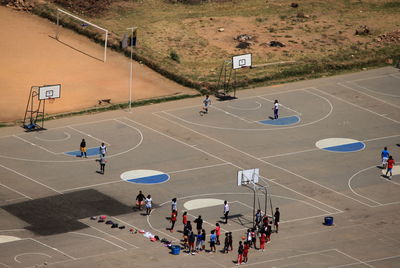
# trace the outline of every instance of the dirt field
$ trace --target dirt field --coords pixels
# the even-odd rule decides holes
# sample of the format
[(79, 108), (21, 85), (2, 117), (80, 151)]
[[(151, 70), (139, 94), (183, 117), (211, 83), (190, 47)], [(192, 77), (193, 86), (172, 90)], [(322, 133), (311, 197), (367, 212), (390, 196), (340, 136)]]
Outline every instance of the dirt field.
[[(14, 11), (0, 6), (0, 30), (2, 34), (0, 65), (0, 91), (3, 96), (0, 100), (0, 122), (8, 122), (23, 118), (31, 86), (36, 86), (54, 84), (61, 84), (61, 99), (56, 100), (53, 104), (46, 105), (46, 113), (60, 113), (95, 106), (99, 99), (111, 99), (112, 103), (127, 102), (129, 98), (129, 60), (123, 56), (108, 50), (106, 64), (101, 61), (103, 53), (102, 47), (81, 36), (62, 28), (60, 42), (54, 39), (55, 25), (44, 19), (22, 12)], [(172, 82), (146, 67), (135, 62), (133, 66), (133, 100), (143, 99), (178, 94), (191, 94), (196, 92)]]

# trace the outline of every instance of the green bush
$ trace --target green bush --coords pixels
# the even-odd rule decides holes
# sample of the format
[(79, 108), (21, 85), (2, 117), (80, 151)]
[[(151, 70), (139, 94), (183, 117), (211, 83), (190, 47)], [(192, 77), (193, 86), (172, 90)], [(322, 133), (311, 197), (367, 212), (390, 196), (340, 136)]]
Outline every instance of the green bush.
[(179, 63), (180, 63), (180, 58), (178, 54), (173, 50), (170, 52), (170, 58), (175, 61)]

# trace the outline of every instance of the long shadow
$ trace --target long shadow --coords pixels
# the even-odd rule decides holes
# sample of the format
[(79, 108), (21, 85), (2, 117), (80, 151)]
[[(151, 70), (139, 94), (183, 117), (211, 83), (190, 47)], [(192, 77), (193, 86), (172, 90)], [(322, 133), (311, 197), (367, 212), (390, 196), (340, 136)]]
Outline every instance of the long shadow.
[(132, 213), (132, 208), (122, 203), (111, 197), (92, 189), (87, 189), (80, 191), (74, 192), (37, 199), (9, 205), (3, 206), (1, 208), (29, 224), (26, 229), (30, 230), (36, 234), (45, 236), (69, 232), (87, 228), (87, 225), (79, 221), (79, 219), (89, 218), (96, 215), (106, 215), (113, 216)]
[(50, 35), (49, 36), (49, 37), (68, 47), (74, 50), (87, 56), (99, 61), (103, 62), (103, 59), (100, 59), (91, 55), (76, 48), (56, 38)]

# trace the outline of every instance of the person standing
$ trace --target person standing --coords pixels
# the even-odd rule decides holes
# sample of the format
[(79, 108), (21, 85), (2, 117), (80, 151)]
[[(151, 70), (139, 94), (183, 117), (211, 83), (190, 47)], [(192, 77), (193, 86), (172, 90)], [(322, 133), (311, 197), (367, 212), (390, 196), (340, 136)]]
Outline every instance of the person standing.
[(148, 195), (145, 200), (146, 206), (145, 204), (146, 208), (146, 214), (149, 215), (151, 214), (152, 206), (152, 200), (151, 195)]
[(278, 119), (279, 115), (278, 116), (279, 112), (279, 105), (278, 100), (275, 100), (274, 103), (273, 112), (274, 110), (274, 119)]
[(196, 224), (196, 229), (199, 234), (203, 228), (202, 229), (203, 221), (201, 217), (201, 215), (199, 215), (197, 219), (194, 220), (194, 221)]
[(205, 250), (206, 234), (206, 233), (204, 229), (202, 229), (201, 236), (202, 236), (201, 239), (201, 247), (204, 252)]
[(228, 217), (230, 209), (228, 202), (225, 200), (224, 203), (224, 212), (225, 224), (229, 223), (228, 222)]
[(215, 247), (216, 241), (216, 237), (215, 230), (213, 230), (211, 231), (210, 240), (210, 253), (216, 252), (216, 245)]
[(228, 253), (229, 251), (229, 232), (227, 232), (226, 234), (225, 232), (224, 246), (223, 253)]
[(276, 208), (276, 210), (274, 214), (274, 224), (276, 229), (276, 233), (278, 233), (279, 222), (280, 220), (280, 215), (279, 208)]
[(204, 110), (200, 111), (200, 115), (207, 114), (208, 114), (208, 108), (211, 104), (211, 98), (210, 100), (209, 95), (206, 95), (206, 97), (203, 101), (203, 109)]
[(171, 212), (173, 211), (177, 211), (175, 212), (179, 211), (177, 209), (177, 198), (173, 198), (171, 202)]
[[(392, 176), (392, 169), (395, 164), (395, 162), (392, 156), (389, 156), (387, 163), (387, 166), (386, 177), (390, 180)], [(388, 178), (388, 173), (390, 173), (390, 175)]]
[(99, 149), (100, 155), (102, 155), (104, 157), (106, 153), (107, 149), (104, 143), (105, 142), (101, 143), (101, 145)]
[(264, 232), (262, 232), (260, 238), (260, 248), (263, 252), (264, 251), (266, 240), (266, 233)]
[(244, 242), (243, 251), (243, 262), (245, 265), (248, 261), (248, 255), (249, 249), (250, 247), (248, 243)]
[(171, 221), (171, 225), (170, 232), (173, 232), (175, 223), (176, 223), (177, 217), (177, 213), (174, 209), (174, 211), (172, 211), (170, 221)]
[(229, 245), (230, 251), (233, 251), (233, 239), (232, 232), (227, 233), (229, 234)]
[(194, 247), (196, 237), (193, 231), (190, 231), (189, 238), (188, 237), (189, 243), (189, 254), (190, 254), (194, 255), (195, 253), (195, 245)]
[(389, 158), (389, 154), (390, 154), (388, 150), (387, 151), (387, 147), (384, 147), (384, 149), (381, 153), (381, 157), (382, 169), (385, 169), (387, 166), (387, 162)]
[(260, 226), (262, 219), (262, 213), (260, 209), (258, 209), (255, 215), (255, 224), (257, 227), (261, 227)]
[(202, 234), (203, 233), (199, 232), (198, 233), (196, 236), (196, 252), (198, 252), (202, 250)]
[(216, 237), (216, 244), (219, 245), (220, 245), (220, 241), (219, 239), (221, 232), (221, 228), (219, 224), (220, 223), (216, 223), (216, 229), (215, 227)]
[(100, 159), (98, 159), (98, 161), (100, 164), (100, 174), (103, 174), (104, 176), (105, 169), (105, 165), (107, 161), (106, 162), (105, 156), (101, 155), (100, 154)]
[(80, 157), (81, 157), (85, 156), (83, 157), (87, 158), (87, 151), (85, 138), (84, 140), (83, 138), (80, 144)]
[(182, 222), (185, 228), (185, 226), (186, 226), (188, 221), (187, 220), (187, 212), (185, 211), (182, 216)]
[(244, 247), (243, 249), (242, 241), (239, 241), (238, 254), (237, 261), (236, 265), (241, 265), (242, 263), (243, 253)]
[(140, 189), (139, 193), (136, 198), (136, 205), (139, 210), (142, 210), (142, 206), (144, 203), (145, 196), (144, 195)]

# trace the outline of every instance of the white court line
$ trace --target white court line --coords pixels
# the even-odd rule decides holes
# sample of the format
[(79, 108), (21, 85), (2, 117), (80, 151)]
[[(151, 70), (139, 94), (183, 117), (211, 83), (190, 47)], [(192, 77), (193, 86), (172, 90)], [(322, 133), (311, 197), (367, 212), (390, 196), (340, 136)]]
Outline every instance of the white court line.
[[(397, 258), (400, 258), (400, 255), (394, 255), (396, 256), (391, 256), (382, 258), (372, 259), (367, 261), (363, 261), (366, 263), (370, 263), (386, 260)], [(353, 263), (347, 264), (336, 266), (328, 267), (331, 268), (335, 268), (351, 266), (359, 264), (359, 262), (355, 262)]]
[(137, 230), (141, 229), (129, 223), (118, 218), (114, 216), (109, 216), (112, 218), (117, 220), (118, 221), (123, 223), (128, 226), (135, 228)]
[(374, 268), (375, 268), (374, 266), (370, 265), (369, 264), (365, 262), (360, 260), (360, 259), (354, 257), (341, 251), (337, 249), (334, 249), (338, 252), (348, 257), (349, 258), (354, 260), (360, 264), (363, 264), (369, 267)]
[(254, 121), (251, 121), (239, 116), (232, 113), (224, 110), (215, 106), (211, 106), (209, 107), (220, 111), (223, 112), (223, 113), (239, 119), (240, 120), (245, 121), (247, 123), (254, 123)]
[[(164, 117), (157, 114), (157, 116), (173, 123), (189, 130), (197, 134), (207, 138), (223, 145), (248, 156), (251, 158), (255, 159), (267, 164), (272, 165), (272, 164), (254, 156), (248, 153), (234, 147), (204, 134), (194, 130), (188, 127), (176, 122)], [(343, 211), (326, 204), (311, 197), (307, 196), (284, 185), (274, 181), (270, 181), (273, 183), (298, 194), (312, 200), (321, 204), (325, 206), (333, 209), (339, 212), (343, 212)], [(183, 142), (180, 142), (195, 149), (202, 151), (204, 151), (196, 147), (193, 147)], [(243, 169), (243, 168), (234, 164), (231, 164), (239, 169)], [(278, 167), (280, 169), (288, 172), (288, 170), (284, 168)], [(220, 161), (227, 162), (226, 160), (219, 159), (222, 160)], [(325, 187), (331, 191), (334, 191), (328, 188), (328, 187), (324, 186)], [(169, 137), (168, 135), (164, 134), (162, 134), (168, 137)], [(170, 137), (172, 140), (176, 138)], [(264, 178), (264, 182), (265, 180), (267, 178)], [(296, 176), (298, 176), (297, 173)]]
[[(214, 224), (209, 223), (211, 222), (206, 221), (203, 219), (203, 222), (211, 226), (212, 227), (216, 227), (216, 225)], [(197, 217), (191, 214), (188, 213), (186, 214), (195, 219), (197, 219)], [(220, 226), (221, 227), (220, 230), (224, 232), (228, 232), (228, 231), (224, 229)], [(193, 220), (193, 225), (194, 225), (196, 224)]]
[[(164, 232), (153, 227), (150, 222), (149, 217), (151, 216), (147, 215), (146, 218), (147, 216), (147, 222), (150, 228), (155, 231), (160, 233), (173, 239), (173, 240), (170, 241), (172, 242), (179, 242), (180, 240)], [(152, 213), (154, 210), (153, 208)]]
[(8, 170), (21, 176), (38, 184), (44, 186), (44, 187), (49, 189), (60, 194), (62, 194), (62, 193), (53, 188), (42, 183), (34, 179), (23, 174), (16, 171), (1, 164), (0, 163), (0, 167), (4, 167), (3, 168)]
[(69, 192), (81, 189), (90, 188), (104, 185), (116, 183), (122, 182), (126, 182), (123, 180), (116, 180), (118, 181), (113, 181), (101, 183), (95, 184), (84, 186), (78, 187), (67, 189), (61, 190), (61, 193)]
[(238, 110), (251, 111), (257, 110), (261, 108), (262, 106), (263, 105), (259, 102), (255, 101), (256, 104), (257, 102), (258, 106), (254, 108), (247, 108), (235, 107), (229, 104), (226, 106), (229, 108)]
[[(357, 193), (352, 187), (351, 184), (351, 182), (355, 176), (356, 177), (359, 174), (367, 170), (374, 168), (376, 168), (376, 166), (373, 166), (366, 168), (359, 171), (354, 174), (349, 178), (348, 182), (348, 186), (352, 193), (360, 197), (370, 201), (378, 205), (382, 205), (382, 204), (370, 198), (369, 198)], [(370, 205), (362, 202), (365, 205), (370, 207), (374, 207)]]
[(99, 239), (104, 241), (117, 247), (123, 250), (127, 250), (127, 249), (112, 242), (108, 240), (98, 236), (88, 234), (77, 232), (68, 232), (71, 234), (75, 234), (79, 235), (86, 236)]
[(358, 105), (350, 102), (348, 101), (331, 94), (317, 88), (314, 88), (315, 90), (320, 92), (331, 97), (336, 99), (353, 106), (365, 111), (367, 111), (371, 113), (389, 120), (398, 124), (400, 123), (400, 122), (394, 119), (390, 118), (385, 115), (380, 114), (371, 110)]
[(390, 74), (390, 76), (396, 78), (396, 79), (400, 79), (400, 76), (399, 76), (395, 74)]
[(15, 255), (14, 260), (14, 261), (18, 263), (22, 263), (22, 262), (18, 260), (19, 255), (20, 256), (27, 255), (41, 255), (45, 256), (49, 258), (52, 258), (52, 256), (39, 252), (26, 252), (28, 253), (23, 253)]
[[(301, 113), (293, 109), (289, 108), (289, 107), (279, 103), (279, 106), (281, 106), (297, 114), (297, 115), (301, 115)], [(263, 97), (261, 96), (259, 96), (257, 97), (268, 101), (272, 103), (274, 103), (274, 101)]]
[(104, 142), (106, 145), (110, 146), (111, 144), (103, 140), (97, 138), (93, 136), (92, 135), (85, 132), (79, 130), (71, 126), (66, 126), (69, 128), (75, 131), (91, 138), (96, 140), (100, 142)]
[(6, 203), (7, 202), (11, 202), (23, 199), (27, 199), (24, 197), (18, 197), (20, 198), (16, 198), (4, 200), (0, 200), (0, 202)]
[(191, 171), (207, 168), (217, 167), (220, 166), (229, 165), (232, 163), (227, 162), (226, 163), (222, 163), (218, 164), (205, 166), (193, 168), (180, 170), (176, 171), (166, 172), (164, 173), (171, 174), (183, 172)]
[[(394, 104), (388, 102), (379, 98), (364, 92), (360, 90), (358, 90), (353, 87), (346, 85), (342, 83), (338, 83), (338, 85), (354, 91), (361, 94), (365, 95), (378, 101), (394, 107), (396, 108), (400, 108), (400, 107)], [(352, 86), (356, 86), (363, 89), (376, 94), (379, 95), (387, 96), (392, 97), (400, 97), (400, 96), (384, 93), (377, 92), (369, 89), (365, 87), (355, 84)]]
[(135, 248), (139, 248), (137, 246), (129, 243), (115, 236), (110, 234), (95, 227), (91, 226), (89, 227), (97, 231), (107, 235), (113, 238), (126, 244)]
[(14, 137), (31, 145), (32, 146), (34, 146), (46, 151), (54, 155), (57, 155), (61, 153), (56, 153), (50, 150), (46, 149), (46, 148), (31, 142), (17, 135), (13, 135), (13, 137)]
[(40, 138), (37, 136), (33, 137), (36, 139), (47, 142), (49, 141), (54, 142), (59, 141), (63, 141), (67, 140), (71, 138), (71, 136), (68, 132), (64, 132), (64, 135), (65, 133), (67, 137), (66, 138), (56, 139), (50, 140), (52, 139), (44, 139)]
[(31, 240), (40, 244), (46, 247), (56, 251), (65, 256), (73, 260), (77, 260), (77, 258), (73, 257), (66, 253), (56, 248), (50, 246), (42, 242), (32, 238), (26, 238), (21, 240)]
[[(14, 189), (12, 189), (12, 188), (5, 185), (1, 183), (0, 182), (0, 186), (1, 186), (10, 190), (18, 194), (23, 196), (24, 197), (29, 199), (31, 200), (34, 199)], [(19, 199), (21, 198), (16, 198), (13, 200)], [(7, 201), (6, 199), (5, 201)]]
[(355, 82), (362, 81), (371, 80), (375, 79), (382, 78), (390, 76), (391, 75), (386, 74), (384, 75), (372, 76), (370, 77), (358, 79), (350, 80), (346, 80), (343, 82)]
[(1, 265), (7, 268), (13, 268), (10, 266), (0, 262), (0, 266)]

